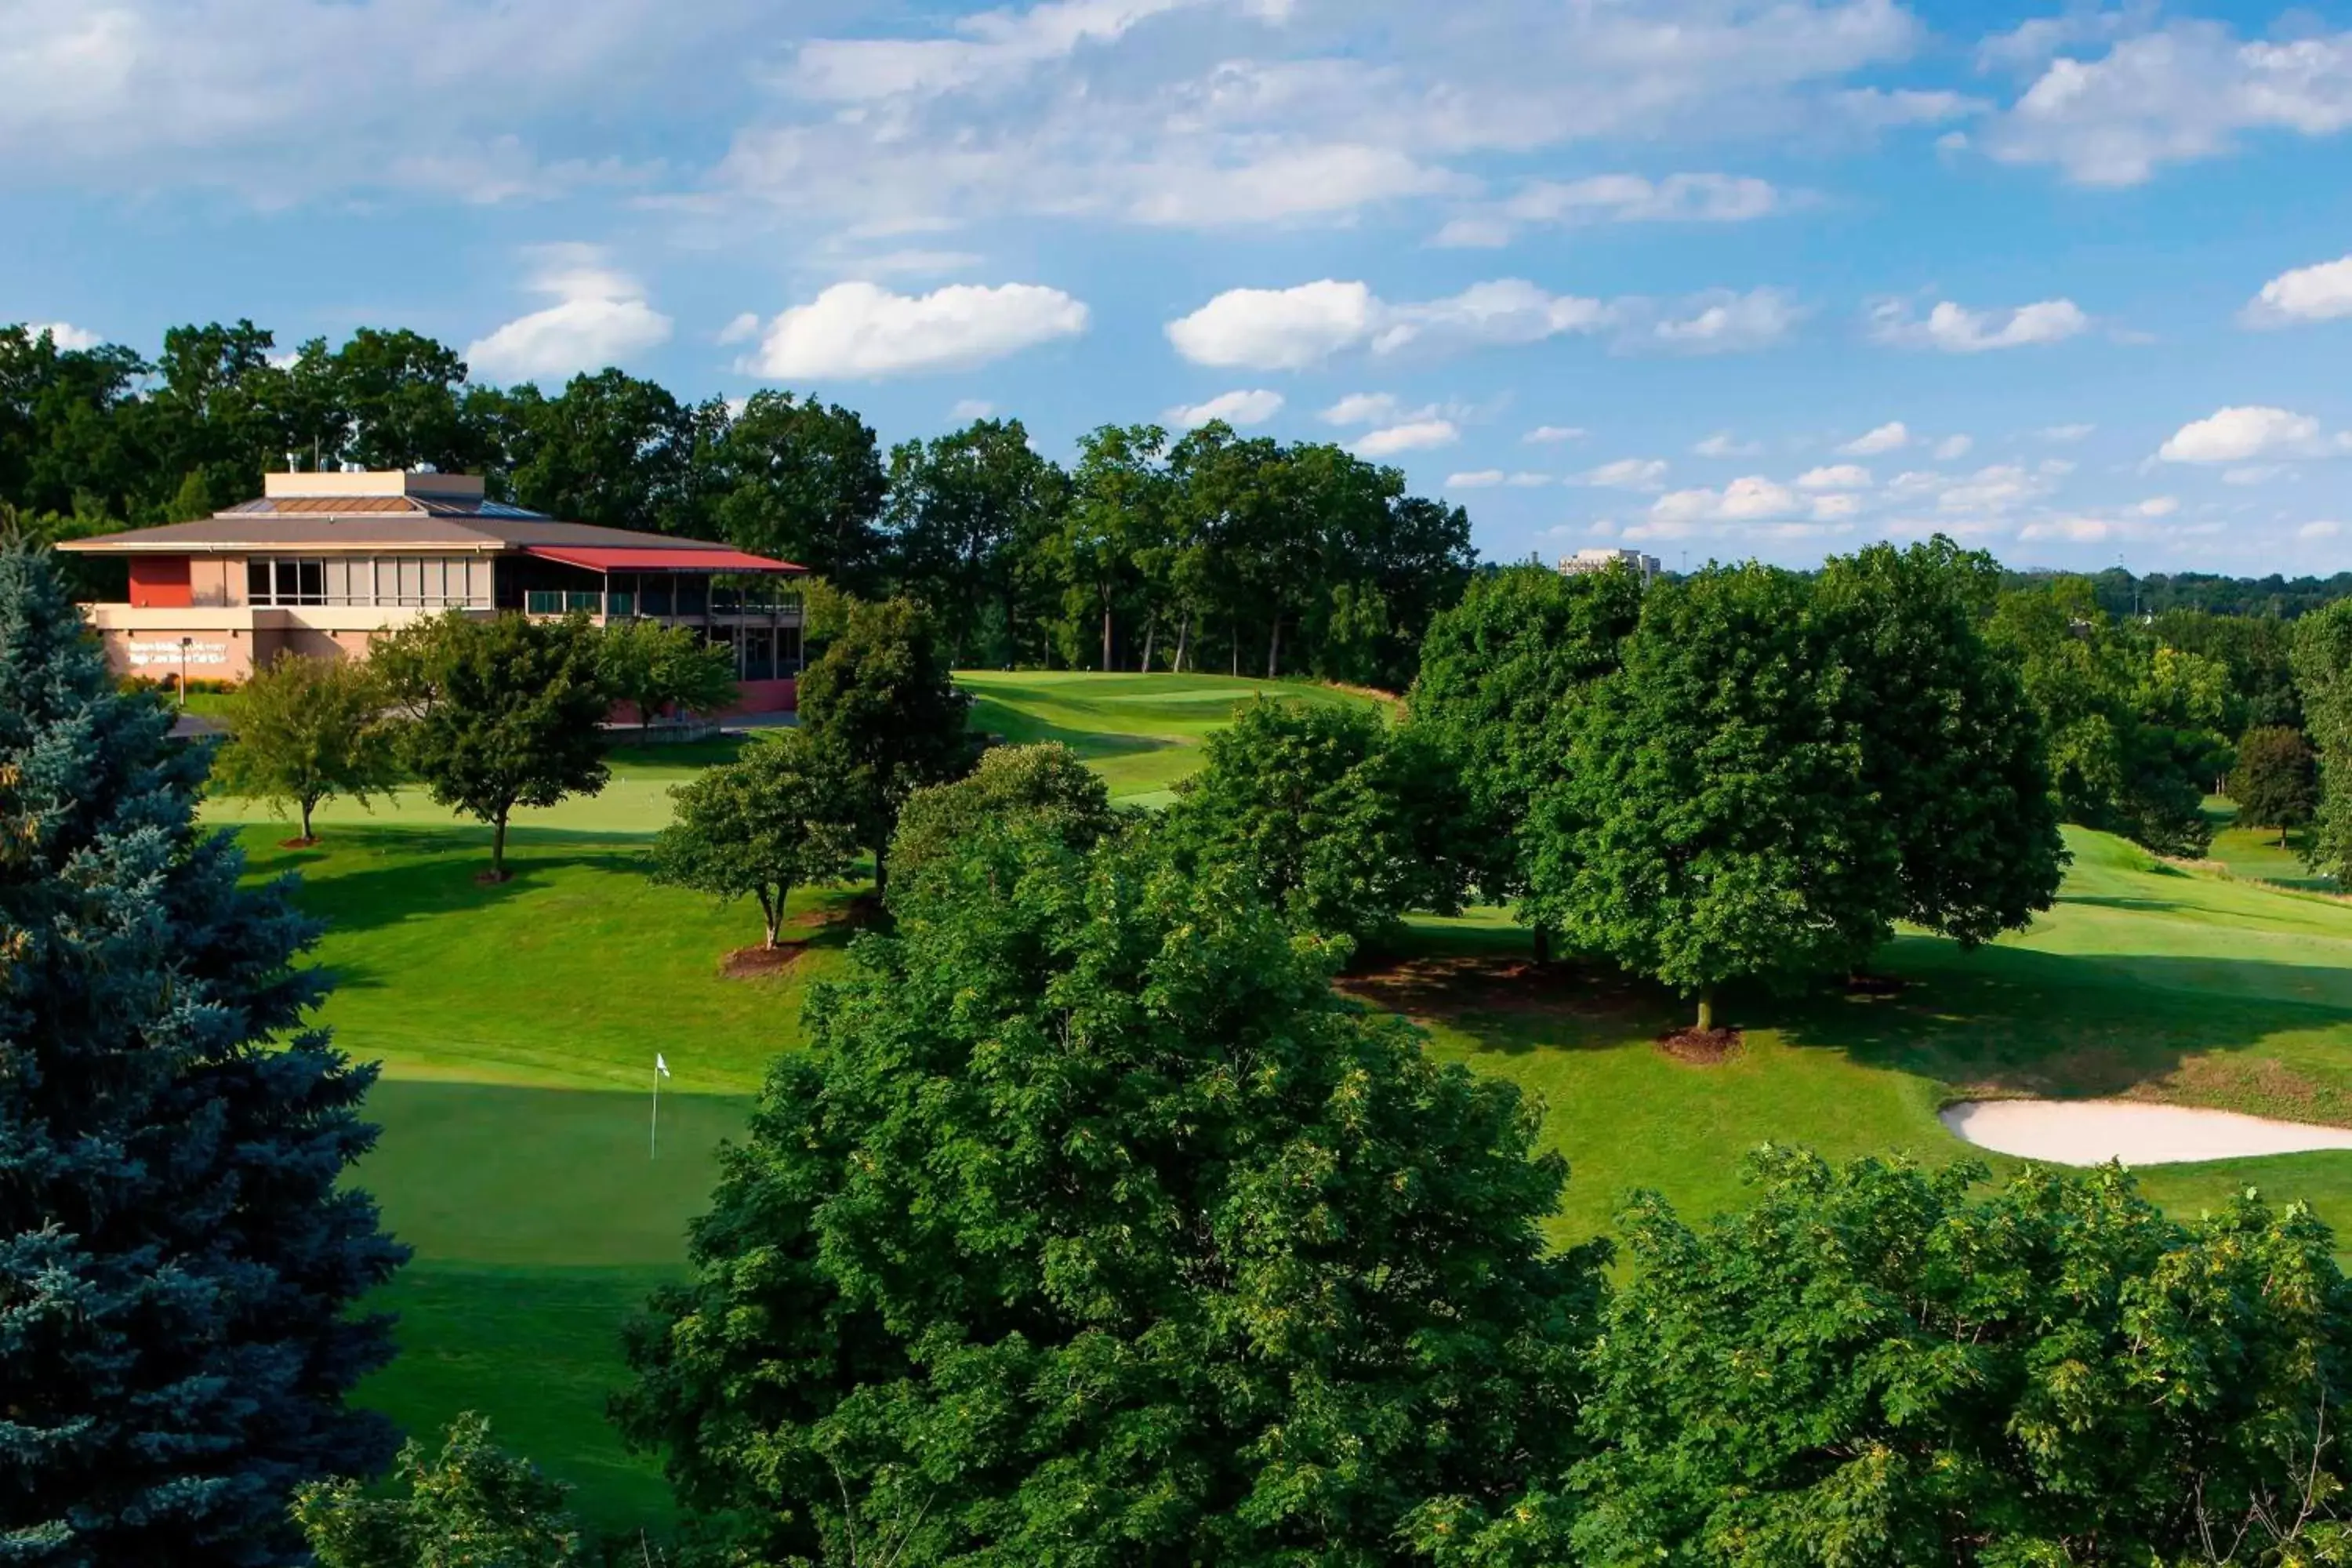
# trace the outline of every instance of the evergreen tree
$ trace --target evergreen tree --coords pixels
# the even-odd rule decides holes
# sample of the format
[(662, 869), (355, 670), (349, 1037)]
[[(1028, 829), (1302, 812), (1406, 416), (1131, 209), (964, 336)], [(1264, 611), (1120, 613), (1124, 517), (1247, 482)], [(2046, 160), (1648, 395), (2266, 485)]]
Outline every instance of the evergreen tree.
[(373, 1200), (342, 1180), (375, 1136), (357, 1114), (374, 1069), (352, 1067), (303, 1020), (324, 993), (317, 973), (294, 966), (317, 928), (290, 909), (283, 886), (246, 889), (233, 842), (194, 826), (204, 753), (169, 740), (171, 715), (152, 697), (121, 694), (47, 557), (13, 548), (0, 553), (0, 1561), (59, 1568), (105, 1564), (262, 1565), (302, 1561), (286, 1507), (301, 1482), (376, 1468), (391, 1447), (382, 1418), (344, 1408), (344, 1394), (392, 1354), (387, 1321), (352, 1309), (404, 1256), (380, 1230)]

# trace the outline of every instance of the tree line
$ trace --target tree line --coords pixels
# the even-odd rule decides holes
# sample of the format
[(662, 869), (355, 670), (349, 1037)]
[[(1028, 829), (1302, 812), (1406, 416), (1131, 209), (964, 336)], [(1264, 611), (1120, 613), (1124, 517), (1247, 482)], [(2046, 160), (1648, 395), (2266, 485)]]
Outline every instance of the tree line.
[[(1289, 674), (1400, 689), (1412, 676), (1418, 629), (1458, 592), (1474, 562), (1465, 512), (1407, 492), (1402, 475), (1330, 445), (1245, 438), (1221, 424), (1175, 436), (1154, 426), (1107, 426), (1087, 436), (1068, 468), (1038, 453), (1019, 419), (982, 418), (945, 436), (884, 447), (871, 426), (847, 407), (767, 389), (735, 407), (716, 397), (695, 403), (616, 368), (575, 377), (558, 393), (474, 384), (457, 353), (417, 332), (362, 328), (338, 346), (315, 338), (279, 356), (270, 331), (243, 321), (171, 329), (152, 361), (121, 344), (70, 350), (21, 326), (0, 329), (0, 498), (37, 536), (56, 539), (198, 517), (260, 493), (264, 472), (287, 467), (430, 468), (482, 474), (491, 496), (580, 521), (717, 541), (802, 563), (839, 589), (870, 599), (909, 594), (932, 606), (955, 664)], [(91, 584), (108, 569), (78, 563)]]

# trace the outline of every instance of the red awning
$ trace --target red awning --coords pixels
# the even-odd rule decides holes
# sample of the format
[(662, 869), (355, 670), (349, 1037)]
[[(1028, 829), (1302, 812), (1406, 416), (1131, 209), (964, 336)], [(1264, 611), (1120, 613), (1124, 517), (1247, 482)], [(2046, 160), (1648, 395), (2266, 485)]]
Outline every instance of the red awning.
[(791, 574), (805, 573), (804, 567), (730, 548), (598, 547), (531, 545), (523, 547), (526, 554), (597, 572), (703, 573)]

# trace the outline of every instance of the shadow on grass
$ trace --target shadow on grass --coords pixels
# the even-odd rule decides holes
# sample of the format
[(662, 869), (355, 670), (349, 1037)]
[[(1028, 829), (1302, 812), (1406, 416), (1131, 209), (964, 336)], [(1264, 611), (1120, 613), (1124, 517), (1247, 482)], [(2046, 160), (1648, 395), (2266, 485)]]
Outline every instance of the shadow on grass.
[(1179, 738), (1112, 733), (1070, 728), (1022, 711), (985, 695), (975, 700), (969, 723), (975, 731), (996, 736), (1010, 744), (1063, 743), (1082, 759), (1137, 755), (1176, 749), (1191, 743)]
[(555, 854), (514, 853), (532, 847), (509, 844), (507, 880), (492, 883), (478, 879), (488, 868), (487, 846), (461, 835), (433, 830), (384, 830), (381, 847), (348, 833), (322, 849), (248, 851), (248, 867), (256, 876), (268, 878), (291, 871), (301, 876), (294, 900), (304, 911), (325, 920), (337, 933), (365, 931), (423, 919), (486, 909), (544, 887), (559, 872), (583, 869), (642, 878), (646, 864), (641, 852), (605, 841), (602, 850), (577, 848)]

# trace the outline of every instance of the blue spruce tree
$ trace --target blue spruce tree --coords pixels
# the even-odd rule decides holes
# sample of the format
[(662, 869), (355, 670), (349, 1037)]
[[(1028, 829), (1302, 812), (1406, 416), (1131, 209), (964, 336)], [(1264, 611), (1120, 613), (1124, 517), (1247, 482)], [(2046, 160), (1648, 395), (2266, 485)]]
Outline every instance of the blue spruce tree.
[(357, 1116), (373, 1068), (352, 1066), (302, 1020), (324, 993), (318, 975), (293, 963), (316, 933), (278, 888), (240, 889), (241, 854), (193, 820), (205, 754), (169, 738), (170, 715), (155, 700), (119, 692), (48, 557), (0, 546), (0, 1565), (249, 1565), (303, 1562), (289, 1497), (305, 1480), (373, 1469), (389, 1456), (389, 1426), (342, 1403), (355, 1381), (390, 1358), (389, 1321), (352, 1310), (405, 1256), (380, 1229), (373, 1200), (340, 1182), (375, 1135)]

